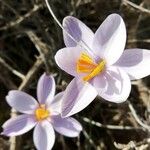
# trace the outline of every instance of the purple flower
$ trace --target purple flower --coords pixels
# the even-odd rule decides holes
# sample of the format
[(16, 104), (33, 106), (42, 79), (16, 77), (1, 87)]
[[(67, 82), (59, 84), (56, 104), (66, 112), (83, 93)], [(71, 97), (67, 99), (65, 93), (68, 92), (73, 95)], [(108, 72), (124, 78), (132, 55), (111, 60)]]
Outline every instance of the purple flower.
[(53, 147), (55, 140), (55, 136), (54, 129), (59, 133), (66, 136), (71, 137), (77, 137), (82, 129), (82, 128), (79, 122), (71, 117), (67, 118), (61, 118), (60, 113), (60, 109), (63, 93), (63, 92), (60, 93), (55, 96), (54, 97), (55, 91), (55, 82), (53, 77), (52, 76), (48, 76), (44, 73), (40, 78), (38, 83), (37, 92), (38, 102), (31, 96), (23, 92), (15, 90), (10, 91), (6, 99), (9, 105), (15, 109), (19, 112), (23, 113), (25, 113), (14, 118), (12, 118), (5, 122), (2, 126), (4, 130), (1, 134), (8, 136), (15, 136), (23, 134), (35, 127), (33, 135), (34, 143), (37, 149), (40, 150), (49, 150)]
[(94, 98), (98, 95), (108, 101), (117, 103), (124, 102), (128, 97), (130, 93), (131, 89), (131, 81), (129, 80), (139, 79), (149, 75), (150, 73), (150, 51), (143, 49), (128, 49), (124, 51), (126, 39), (126, 30), (125, 25), (123, 20), (120, 15), (114, 14), (110, 14), (106, 19), (101, 25), (98, 29), (95, 34), (83, 23), (79, 20), (73, 17), (69, 16), (64, 19), (63, 22), (64, 29), (78, 42), (78, 44), (67, 35), (65, 30), (63, 34), (66, 48), (60, 49), (56, 54), (55, 58), (56, 62), (60, 68), (75, 77), (68, 86), (62, 100), (62, 116), (64, 117), (69, 116), (78, 112), (83, 109), (92, 102)]

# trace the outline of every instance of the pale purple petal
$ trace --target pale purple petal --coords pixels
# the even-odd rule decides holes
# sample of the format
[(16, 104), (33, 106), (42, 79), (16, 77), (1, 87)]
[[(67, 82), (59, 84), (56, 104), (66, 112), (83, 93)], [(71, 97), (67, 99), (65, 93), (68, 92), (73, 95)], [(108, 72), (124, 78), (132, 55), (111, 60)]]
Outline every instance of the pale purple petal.
[[(92, 46), (92, 42), (93, 40), (94, 34), (86, 25), (76, 18), (71, 16), (68, 16), (64, 18), (63, 22), (63, 26), (68, 33), (78, 42), (82, 45), (84, 45), (83, 47), (85, 47), (85, 45), (84, 43), (90, 47)], [(66, 47), (73, 47), (77, 46), (77, 43), (76, 43), (67, 35), (65, 31), (63, 31), (64, 40)]]
[(56, 89), (55, 85), (55, 81), (53, 77), (53, 76), (46, 75), (46, 73), (44, 73), (40, 78), (38, 82), (37, 90), (37, 94), (38, 100), (40, 104), (48, 104), (46, 105), (50, 104), (54, 97), (55, 91), (55, 87)]
[(37, 102), (33, 97), (26, 93), (18, 90), (14, 90), (10, 91), (6, 97), (6, 100), (9, 105), (18, 111), (24, 113), (29, 114), (33, 114), (35, 110), (38, 106), (38, 103)]
[(3, 132), (1, 134), (8, 136), (16, 136), (21, 135), (27, 132), (33, 128), (36, 124), (36, 121), (33, 115), (19, 115), (19, 116), (12, 118), (5, 122), (2, 127), (3, 127)]
[(129, 75), (131, 80), (139, 79), (147, 76), (150, 75), (150, 52), (149, 50), (141, 49), (127, 49), (127, 51), (126, 49), (120, 58), (114, 65), (118, 66), (125, 70)]
[(55, 56), (55, 60), (58, 66), (63, 70), (69, 74), (74, 75), (72, 76), (77, 76), (77, 71), (76, 71), (77, 69), (76, 68), (78, 59), (79, 59), (81, 52), (83, 52), (83, 49), (79, 47), (68, 47), (70, 48), (65, 48), (61, 49), (57, 52)]
[[(131, 89), (131, 83), (129, 77), (122, 69), (116, 67), (112, 67), (112, 66), (106, 69), (108, 70), (102, 74), (104, 75), (95, 77), (96, 78), (97, 78), (93, 84), (93, 86), (95, 86), (100, 96), (106, 100), (111, 102), (120, 103), (126, 101), (130, 93)], [(99, 83), (98, 81), (99, 79)]]
[(69, 84), (66, 89), (64, 95), (62, 99), (62, 117), (67, 117), (72, 115), (82, 110), (90, 104), (94, 99), (97, 95), (97, 92), (95, 88), (87, 82), (84, 82), (76, 78), (74, 78)]
[(59, 93), (55, 96), (53, 100), (49, 106), (50, 112), (52, 109), (52, 113), (56, 114), (60, 114), (61, 112), (61, 108), (62, 98), (64, 94), (64, 92), (61, 92)]
[(34, 130), (33, 136), (35, 147), (39, 150), (48, 150), (52, 149), (53, 146), (55, 141), (55, 135), (54, 130), (51, 124), (47, 121), (41, 121), (43, 122), (39, 122), (36, 126)]
[(110, 65), (116, 62), (119, 58), (123, 52), (125, 46), (126, 38), (126, 30), (125, 25), (123, 20), (120, 15), (114, 14), (110, 14), (106, 19), (101, 25), (96, 32), (93, 41), (93, 49), (97, 55), (101, 58), (105, 59), (106, 60), (108, 65)]
[(82, 131), (82, 127), (80, 123), (75, 119), (70, 117), (68, 118), (61, 118), (61, 116), (53, 116), (52, 123), (55, 130), (59, 133), (66, 136), (71, 137), (77, 137), (80, 133)]

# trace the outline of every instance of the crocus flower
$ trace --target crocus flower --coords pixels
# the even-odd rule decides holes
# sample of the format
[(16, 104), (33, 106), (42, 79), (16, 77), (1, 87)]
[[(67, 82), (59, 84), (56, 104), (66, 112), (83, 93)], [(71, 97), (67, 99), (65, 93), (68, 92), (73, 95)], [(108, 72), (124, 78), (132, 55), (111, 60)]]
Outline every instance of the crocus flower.
[[(64, 95), (62, 102), (62, 115), (63, 117), (72, 115), (80, 111), (90, 104), (97, 95), (108, 101), (117, 103), (124, 102), (128, 97), (130, 93), (131, 89), (131, 81), (129, 80), (139, 79), (149, 75), (150, 73), (150, 53), (148, 50), (135, 48), (133, 49), (128, 49), (124, 51), (126, 39), (126, 30), (124, 22), (121, 16), (114, 14), (110, 14), (106, 19), (99, 27), (95, 34), (83, 23), (79, 20), (71, 16), (66, 17), (63, 21), (63, 26), (65, 30), (63, 33), (66, 48), (60, 49), (56, 54), (55, 59), (58, 66), (63, 70), (69, 74), (75, 77), (68, 86)], [(75, 41), (66, 34), (66, 30), (75, 40)]]
[(66, 136), (70, 137), (74, 137), (78, 136), (82, 128), (79, 122), (73, 118), (69, 117), (70, 118), (61, 118), (60, 113), (61, 100), (63, 93), (63, 92), (60, 93), (55, 96), (54, 97), (55, 91), (55, 82), (53, 77), (45, 74), (43, 74), (40, 78), (38, 83), (37, 92), (38, 102), (31, 96), (23, 92), (15, 90), (10, 91), (6, 99), (9, 105), (15, 109), (19, 112), (23, 113), (25, 113), (14, 118), (12, 118), (5, 122), (2, 126), (4, 130), (1, 134), (8, 136), (15, 136), (23, 134), (35, 127), (33, 134), (34, 143), (37, 149), (40, 150), (49, 150), (53, 147), (55, 139), (55, 136), (54, 129), (59, 133)]

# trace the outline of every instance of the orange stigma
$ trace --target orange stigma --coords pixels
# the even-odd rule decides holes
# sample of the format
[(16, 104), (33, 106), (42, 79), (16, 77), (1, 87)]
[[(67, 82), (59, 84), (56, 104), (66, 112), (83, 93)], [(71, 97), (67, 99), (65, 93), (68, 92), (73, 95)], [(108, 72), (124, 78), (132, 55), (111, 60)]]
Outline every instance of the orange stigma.
[(100, 61), (98, 64), (94, 62), (92, 58), (88, 55), (86, 53), (82, 53), (80, 57), (77, 62), (77, 73), (87, 73), (89, 74), (83, 77), (83, 81), (88, 81), (99, 74), (104, 70), (106, 62), (105, 61), (105, 60)]
[(45, 105), (40, 105), (40, 107), (36, 109), (35, 114), (37, 120), (40, 121), (41, 121), (49, 117), (50, 116), (50, 112), (46, 109)]

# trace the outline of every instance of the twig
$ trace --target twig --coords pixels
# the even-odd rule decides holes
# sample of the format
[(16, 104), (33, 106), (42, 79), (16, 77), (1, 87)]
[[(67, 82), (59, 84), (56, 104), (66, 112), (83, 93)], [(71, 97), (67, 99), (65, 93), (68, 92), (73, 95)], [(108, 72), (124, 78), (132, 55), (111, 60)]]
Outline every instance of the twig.
[(41, 57), (42, 58), (46, 68), (46, 72), (49, 73), (50, 73), (50, 69), (48, 61), (48, 55), (47, 55), (49, 51), (50, 48), (46, 45), (48, 44), (43, 43), (34, 33), (35, 32), (29, 31), (27, 32), (26, 32), (30, 39), (34, 44), (38, 51)]
[(0, 57), (0, 64), (6, 68), (6, 69), (10, 71), (15, 75), (21, 79), (24, 80), (25, 76), (24, 75), (13, 68), (8, 64), (6, 63), (4, 59)]
[(68, 148), (63, 136), (61, 135), (60, 134), (60, 139), (62, 146), (62, 150), (64, 150), (68, 149)]
[(75, 5), (75, 7), (79, 7), (79, 6), (81, 2), (81, 0), (78, 0)]
[(80, 140), (80, 134), (77, 138), (77, 144), (76, 142), (77, 148), (77, 150), (81, 150), (80, 147), (81, 147)]
[(4, 0), (0, 0), (0, 2), (4, 4), (6, 6), (18, 17), (19, 17), (19, 13), (11, 6), (5, 1)]
[(135, 143), (132, 141), (131, 141), (127, 144), (123, 144), (114, 142), (114, 146), (118, 149), (125, 150), (129, 150), (135, 148)]
[(20, 16), (17, 20), (9, 22), (6, 26), (1, 27), (0, 30), (6, 30), (19, 24), (27, 18), (29, 17), (34, 13), (40, 9), (43, 5), (41, 4), (39, 5), (34, 5), (33, 9), (31, 10), (23, 16)]
[(114, 146), (118, 149), (125, 150), (130, 150), (134, 148), (134, 149), (139, 150), (147, 150), (145, 149), (149, 147), (148, 146), (150, 143), (150, 138), (146, 138), (148, 139), (143, 139), (143, 140), (139, 142), (131, 141), (129, 143), (125, 144), (118, 143), (114, 142)]
[(150, 110), (150, 106), (149, 101), (150, 103), (150, 91), (148, 87), (146, 87), (142, 80), (138, 80), (136, 81), (132, 81), (132, 84), (137, 86), (139, 93), (139, 97), (142, 101), (144, 105), (147, 109), (149, 111)]
[(90, 139), (90, 137), (86, 131), (84, 130), (82, 131), (84, 135), (88, 141), (92, 146), (92, 148), (93, 146), (95, 150), (96, 149), (98, 148), (94, 145), (96, 145), (92, 139), (91, 137)]
[(82, 119), (83, 121), (93, 125), (101, 128), (105, 128), (111, 130), (145, 130), (143, 128), (139, 127), (125, 126), (110, 125), (104, 125), (98, 122), (96, 122), (92, 120), (88, 119), (90, 118), (83, 117)]
[(41, 67), (43, 63), (43, 59), (42, 61), (41, 57), (38, 57), (36, 61), (29, 71), (28, 72), (26, 76), (25, 77), (25, 78), (21, 84), (18, 89), (20, 90), (24, 90), (27, 88), (25, 87), (29, 87), (28, 86), (32, 80), (32, 78), (33, 80), (35, 75)]
[(133, 116), (139, 125), (146, 129), (146, 130), (150, 131), (150, 126), (147, 125), (142, 122), (138, 116), (134, 108), (130, 102), (128, 100), (128, 106)]
[(130, 40), (129, 38), (128, 43), (135, 43), (139, 42), (146, 43), (150, 43), (150, 39), (146, 39), (140, 40), (136, 39), (132, 39)]
[(142, 7), (143, 6), (140, 6), (128, 0), (123, 0), (123, 3), (128, 5), (134, 8), (135, 9), (136, 9), (143, 13), (148, 13), (146, 14), (150, 15), (150, 10), (147, 9)]
[[(146, 87), (142, 80), (138, 80), (136, 81), (132, 81), (132, 84), (136, 85), (138, 89), (139, 95), (139, 99), (142, 100), (143, 103), (146, 109), (148, 114), (150, 113), (150, 91), (148, 87)], [(139, 118), (134, 108), (130, 102), (131, 109), (130, 107), (130, 110), (134, 110), (133, 113), (134, 111), (137, 117), (138, 118)], [(150, 126), (146, 125), (149, 129), (150, 129)], [(140, 125), (144, 124), (139, 120), (141, 119), (137, 119), (143, 124)], [(149, 122), (149, 120), (146, 121)], [(137, 122), (136, 118), (135, 119)]]

